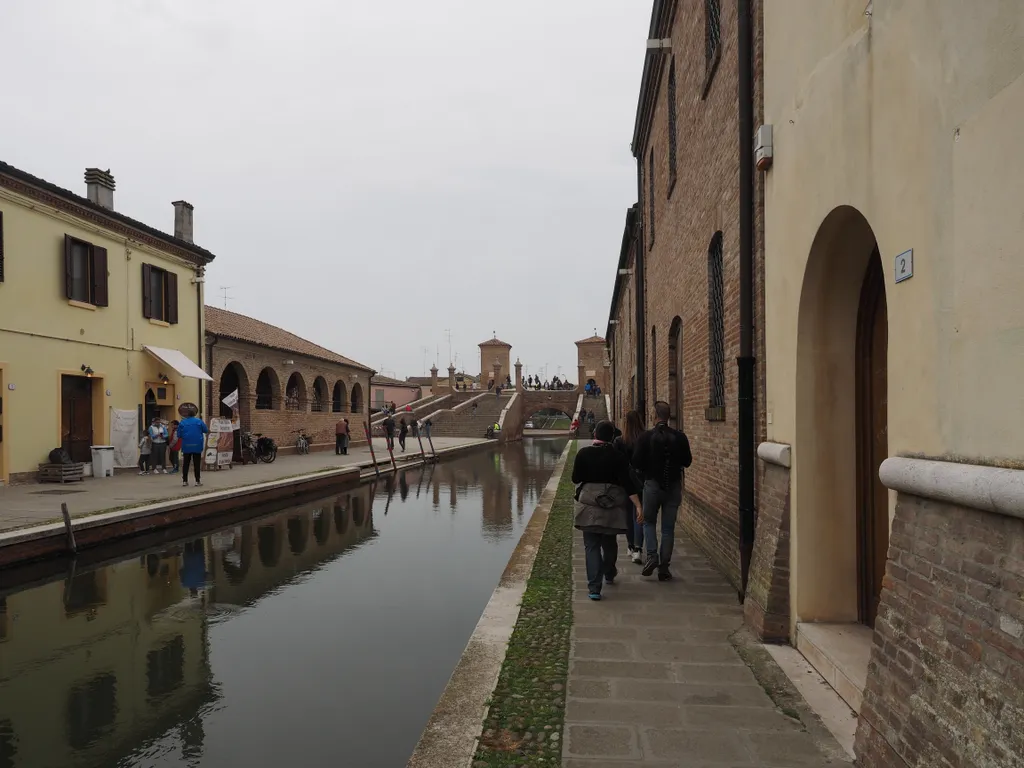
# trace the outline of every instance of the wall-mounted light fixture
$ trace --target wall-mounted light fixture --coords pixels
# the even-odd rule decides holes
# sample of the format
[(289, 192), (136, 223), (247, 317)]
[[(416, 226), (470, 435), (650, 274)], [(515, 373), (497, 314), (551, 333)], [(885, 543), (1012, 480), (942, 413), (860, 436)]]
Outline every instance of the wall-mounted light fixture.
[(165, 385), (169, 384), (169, 378), (163, 373), (158, 373), (158, 378), (160, 379), (161, 383)]
[(94, 370), (86, 364), (81, 365), (81, 370), (85, 375), (87, 377), (92, 377), (94, 373)]

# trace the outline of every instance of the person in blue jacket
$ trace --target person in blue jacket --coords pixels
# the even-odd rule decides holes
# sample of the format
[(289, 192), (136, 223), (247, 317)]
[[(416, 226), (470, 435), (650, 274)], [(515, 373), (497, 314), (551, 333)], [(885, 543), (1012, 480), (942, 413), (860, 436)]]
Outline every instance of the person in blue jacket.
[(207, 425), (197, 417), (197, 409), (193, 407), (189, 412), (188, 416), (180, 421), (176, 434), (181, 441), (181, 449), (184, 458), (182, 472), (183, 486), (188, 486), (188, 475), (190, 463), (194, 468), (195, 487), (201, 486), (201, 468), (202, 454), (205, 443), (205, 436), (209, 431)]

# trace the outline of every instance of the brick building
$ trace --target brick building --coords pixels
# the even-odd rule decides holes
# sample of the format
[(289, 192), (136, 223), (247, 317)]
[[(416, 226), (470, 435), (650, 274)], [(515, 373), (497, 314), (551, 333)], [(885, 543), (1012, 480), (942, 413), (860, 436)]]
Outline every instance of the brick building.
[(602, 394), (609, 394), (610, 366), (606, 349), (606, 339), (599, 336), (594, 336), (575, 342), (577, 347), (579, 386), (584, 387), (588, 382), (601, 388)]
[[(746, 183), (751, 216), (749, 249), (753, 289), (748, 330), (753, 339), (750, 351), (741, 351), (741, 206), (739, 66), (737, 2), (710, 0), (700, 4), (655, 0), (648, 38), (659, 47), (649, 50), (642, 79), (632, 146), (637, 163), (640, 203), (627, 213), (608, 331), (617, 418), (633, 406), (649, 421), (656, 399), (670, 403), (673, 423), (689, 435), (694, 456), (693, 467), (686, 472), (681, 523), (720, 570), (741, 590), (744, 578), (740, 541), (740, 403), (738, 359), (745, 356), (751, 365), (763, 347), (761, 181), (751, 172)], [(753, 433), (744, 441), (750, 487), (753, 483), (753, 450), (764, 437), (763, 369), (757, 369), (752, 393), (757, 415), (747, 422)], [(760, 2), (754, 2), (751, 17), (752, 121), (760, 124)], [(750, 526), (753, 521), (753, 499), (748, 499)]]
[(334, 425), (341, 417), (350, 419), (354, 443), (364, 440), (362, 424), (370, 419), (368, 398), (372, 369), (275, 326), (237, 313), (207, 306), (205, 310), (207, 361), (207, 370), (214, 382), (208, 389), (207, 414), (232, 415), (219, 401), (238, 388), (240, 420), (244, 429), (265, 434), (273, 438), (284, 452), (294, 450), (297, 429), (302, 428), (313, 437), (314, 449), (334, 447)]

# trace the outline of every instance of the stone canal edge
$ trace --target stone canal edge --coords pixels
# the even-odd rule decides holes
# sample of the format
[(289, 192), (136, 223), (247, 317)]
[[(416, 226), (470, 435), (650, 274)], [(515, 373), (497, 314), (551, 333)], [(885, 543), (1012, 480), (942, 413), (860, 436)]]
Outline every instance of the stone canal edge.
[[(362, 463), (356, 466), (324, 470), (180, 497), (87, 514), (74, 518), (71, 525), (79, 552), (127, 538), (227, 514), (241, 506), (273, 503), (332, 490), (337, 487), (373, 481), (376, 477), (371, 464)], [(0, 569), (69, 555), (67, 532), (64, 523), (50, 522), (0, 532)], [(494, 444), (485, 440), (438, 450), (435, 459), (441, 461)], [(404, 470), (417, 468), (428, 462), (420, 458), (405, 460), (397, 465), (397, 471), (390, 463), (377, 465), (382, 477)]]
[[(558, 539), (567, 539), (571, 547), (571, 481), (562, 475), (578, 445), (570, 441), (557, 462), (535, 510), (502, 575), (408, 763), (408, 768), (465, 768), (478, 763), (497, 766), (505, 763), (486, 759), (492, 753), (488, 746), (511, 731), (488, 726), (512, 716), (526, 718), (529, 713), (510, 713), (504, 708), (518, 702), (528, 703), (520, 691), (512, 695), (512, 680), (526, 673), (539, 684), (544, 674), (524, 671), (517, 656), (531, 652), (531, 643), (540, 638), (531, 637), (523, 609), (537, 602), (537, 592), (544, 591), (542, 567), (563, 560), (566, 567), (570, 565), (569, 549), (558, 548)], [(564, 600), (551, 601), (549, 595), (540, 595), (542, 601), (556, 611), (564, 607), (560, 632), (549, 633), (548, 639), (557, 646), (535, 654), (534, 661), (560, 663), (558, 684), (545, 680), (554, 696), (543, 698), (558, 708), (557, 721), (546, 733), (559, 735), (547, 741), (556, 759), (560, 755), (560, 725), (564, 710), (564, 693), (571, 622), (571, 573), (555, 574), (554, 581), (563, 583)], [(568, 531), (552, 531), (553, 523), (564, 522), (561, 515), (551, 516), (557, 501), (564, 506), (566, 491), (569, 495)], [(537, 563), (539, 553), (554, 546), (557, 550)], [(538, 748), (545, 739), (530, 738)], [(521, 754), (516, 764), (525, 762)]]

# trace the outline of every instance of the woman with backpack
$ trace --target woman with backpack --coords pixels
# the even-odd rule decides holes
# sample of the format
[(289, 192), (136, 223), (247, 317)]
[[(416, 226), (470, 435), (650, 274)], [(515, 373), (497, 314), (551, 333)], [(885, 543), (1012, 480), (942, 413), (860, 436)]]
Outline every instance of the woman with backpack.
[[(640, 437), (645, 431), (638, 411), (632, 410), (625, 414), (622, 435), (615, 438), (615, 447), (625, 456), (626, 460), (631, 462), (635, 448)], [(636, 564), (643, 564), (643, 547), (644, 533), (643, 524), (637, 521), (631, 510), (627, 509), (630, 524), (626, 535), (631, 561)], [(635, 490), (638, 494), (642, 494), (643, 486), (643, 479), (639, 474), (636, 469), (631, 466), (630, 471)]]

